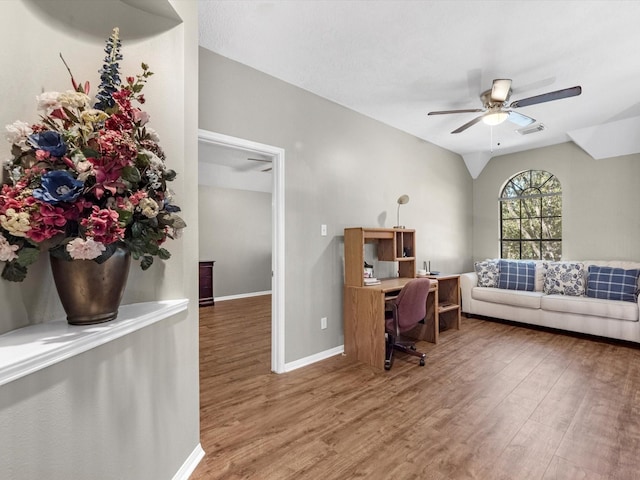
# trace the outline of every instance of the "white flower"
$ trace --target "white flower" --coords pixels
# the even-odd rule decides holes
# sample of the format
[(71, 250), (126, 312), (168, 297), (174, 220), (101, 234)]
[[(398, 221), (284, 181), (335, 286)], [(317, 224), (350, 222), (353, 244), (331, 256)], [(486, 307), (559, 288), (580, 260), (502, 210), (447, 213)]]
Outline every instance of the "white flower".
[(18, 257), (15, 252), (19, 249), (19, 245), (14, 245), (8, 242), (8, 241), (0, 232), (0, 261), (3, 261), (7, 262), (12, 260)]
[(149, 160), (150, 166), (156, 170), (163, 170), (164, 168), (164, 161), (153, 152), (149, 150), (143, 148), (140, 152), (147, 156), (148, 160)]
[(144, 198), (139, 201), (138, 207), (142, 214), (148, 218), (153, 218), (157, 216), (159, 212), (159, 207), (156, 201), (150, 198)]
[(44, 92), (36, 97), (38, 103), (37, 106), (38, 110), (49, 112), (54, 110), (60, 107), (60, 104), (58, 100), (59, 92)]
[(94, 241), (92, 238), (83, 239), (78, 237), (67, 244), (66, 249), (69, 253), (72, 259), (81, 260), (91, 260), (97, 258), (106, 248), (102, 243)]
[(156, 143), (160, 143), (160, 139), (157, 133), (153, 128), (146, 126), (145, 125), (146, 137), (144, 137)]
[(65, 92), (58, 95), (58, 101), (62, 107), (85, 108), (89, 107), (90, 103), (90, 97), (84, 93), (70, 90)]
[(5, 215), (0, 215), (0, 225), (8, 232), (12, 235), (18, 237), (26, 237), (26, 232), (30, 230), (30, 217), (28, 213), (24, 212), (17, 212), (12, 208), (6, 209)]
[(27, 123), (19, 120), (11, 124), (6, 126), (7, 133), (6, 136), (7, 140), (11, 143), (18, 146), (23, 150), (29, 150), (30, 148), (26, 143), (27, 137), (33, 133), (31, 126)]

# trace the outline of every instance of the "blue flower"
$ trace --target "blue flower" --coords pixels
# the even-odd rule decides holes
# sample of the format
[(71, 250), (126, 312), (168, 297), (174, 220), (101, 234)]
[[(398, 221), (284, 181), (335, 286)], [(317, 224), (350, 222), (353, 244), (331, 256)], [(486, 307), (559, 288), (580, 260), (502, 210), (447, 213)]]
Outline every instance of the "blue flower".
[(41, 181), (42, 188), (33, 189), (33, 197), (46, 203), (55, 204), (59, 202), (72, 202), (81, 194), (84, 183), (75, 179), (66, 171), (57, 170), (47, 172), (42, 176)]
[(28, 136), (28, 141), (31, 146), (36, 149), (43, 150), (50, 153), (51, 156), (56, 157), (61, 157), (65, 155), (67, 151), (67, 147), (61, 135), (54, 131), (45, 131), (40, 133), (36, 133)]

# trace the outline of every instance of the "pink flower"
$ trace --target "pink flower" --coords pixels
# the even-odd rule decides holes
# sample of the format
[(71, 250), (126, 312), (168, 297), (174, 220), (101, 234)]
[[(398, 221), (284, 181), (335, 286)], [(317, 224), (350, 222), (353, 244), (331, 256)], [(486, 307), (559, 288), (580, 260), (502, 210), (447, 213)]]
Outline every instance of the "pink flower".
[(135, 122), (141, 126), (145, 125), (149, 121), (150, 117), (150, 115), (146, 112), (139, 109), (134, 109), (133, 112), (133, 117)]
[(91, 238), (83, 239), (78, 237), (67, 244), (66, 249), (69, 253), (72, 259), (81, 260), (92, 260), (100, 256), (102, 252), (106, 250), (106, 246), (101, 243), (95, 241)]
[(47, 159), (51, 156), (50, 152), (43, 150), (38, 149), (35, 153), (36, 159), (40, 161), (43, 161)]
[(108, 245), (124, 238), (125, 229), (119, 226), (119, 217), (116, 211), (109, 209), (101, 209), (97, 206), (93, 206), (93, 211), (89, 217), (82, 220), (81, 224), (85, 229), (86, 236), (91, 237), (98, 242)]

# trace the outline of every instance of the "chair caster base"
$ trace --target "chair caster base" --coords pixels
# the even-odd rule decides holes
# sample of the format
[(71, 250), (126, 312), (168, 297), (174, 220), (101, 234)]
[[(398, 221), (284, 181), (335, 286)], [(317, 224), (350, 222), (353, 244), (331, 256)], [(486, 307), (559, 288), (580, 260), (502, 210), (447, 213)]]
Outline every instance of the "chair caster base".
[(425, 366), (425, 359), (424, 357), (420, 359), (419, 365), (421, 366)]
[(389, 360), (385, 360), (384, 369), (386, 370), (390, 370), (391, 368), (391, 362)]

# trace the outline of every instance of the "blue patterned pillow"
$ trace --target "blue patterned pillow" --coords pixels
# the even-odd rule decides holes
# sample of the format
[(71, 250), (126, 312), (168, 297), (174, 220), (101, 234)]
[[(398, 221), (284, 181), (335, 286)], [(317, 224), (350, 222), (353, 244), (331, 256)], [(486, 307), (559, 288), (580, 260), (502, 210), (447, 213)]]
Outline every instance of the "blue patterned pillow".
[(477, 276), (477, 286), (482, 287), (497, 287), (498, 283), (499, 271), (498, 260), (490, 260), (488, 259), (481, 262), (475, 262), (474, 266)]
[(500, 272), (499, 277), (499, 288), (506, 289), (517, 290), (534, 291), (535, 283), (535, 263), (530, 261), (519, 261), (499, 260), (499, 267)]
[(543, 291), (547, 294), (559, 294), (573, 296), (581, 296), (585, 294), (584, 271), (584, 264), (577, 262), (544, 262), (545, 275)]
[(587, 297), (635, 302), (637, 301), (638, 277), (640, 274), (640, 269), (624, 270), (626, 269), (592, 265), (588, 269)]

